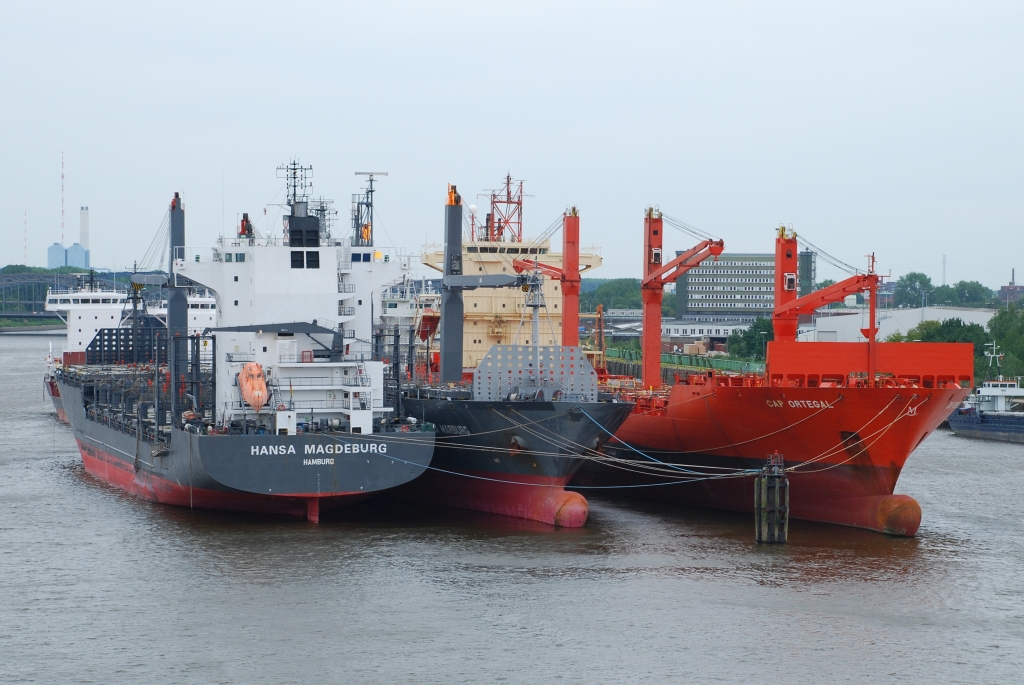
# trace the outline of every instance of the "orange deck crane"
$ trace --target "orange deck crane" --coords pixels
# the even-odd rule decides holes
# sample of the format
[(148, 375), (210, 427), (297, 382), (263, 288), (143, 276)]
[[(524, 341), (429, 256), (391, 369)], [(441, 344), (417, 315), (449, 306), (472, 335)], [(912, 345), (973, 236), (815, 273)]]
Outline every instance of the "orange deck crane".
[(549, 277), (560, 281), (562, 293), (562, 346), (579, 346), (579, 298), (581, 278), (579, 266), (580, 262), (579, 217), (575, 206), (563, 215), (563, 239), (562, 268), (556, 267), (533, 260), (523, 260), (517, 259), (513, 261), (513, 269), (518, 273), (535, 270)]
[(869, 302), (869, 327), (860, 330), (868, 342), (867, 380), (870, 388), (875, 386), (877, 320), (876, 315), (877, 292), (881, 277), (874, 272), (874, 255), (870, 255), (869, 273), (856, 275), (801, 297), (797, 298), (797, 235), (780, 225), (776, 241), (775, 276), (775, 306), (772, 319), (774, 340), (782, 342), (795, 342), (800, 315), (812, 315), (816, 309), (832, 303), (842, 301), (846, 296), (867, 291)]
[(724, 249), (724, 242), (720, 240), (705, 240), (663, 265), (663, 220), (661, 212), (649, 207), (645, 214), (644, 276), (641, 285), (643, 309), (642, 328), (642, 377), (643, 389), (661, 388), (661, 330), (663, 293), (665, 284), (675, 282), (678, 278), (710, 257), (717, 259)]

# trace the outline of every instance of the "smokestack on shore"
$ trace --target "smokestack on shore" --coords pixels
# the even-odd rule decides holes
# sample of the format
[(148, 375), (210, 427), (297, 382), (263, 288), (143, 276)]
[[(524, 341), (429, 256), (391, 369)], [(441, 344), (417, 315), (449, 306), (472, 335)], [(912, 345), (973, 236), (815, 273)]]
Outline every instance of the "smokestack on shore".
[(80, 211), (80, 239), (79, 243), (84, 249), (88, 250), (90, 249), (89, 222), (89, 208), (86, 206), (81, 206)]

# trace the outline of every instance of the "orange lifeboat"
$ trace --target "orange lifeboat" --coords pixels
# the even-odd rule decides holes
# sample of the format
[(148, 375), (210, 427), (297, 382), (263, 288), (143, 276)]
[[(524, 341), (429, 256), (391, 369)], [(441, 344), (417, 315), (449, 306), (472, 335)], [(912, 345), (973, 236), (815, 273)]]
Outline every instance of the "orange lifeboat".
[(257, 412), (267, 403), (268, 395), (265, 378), (261, 366), (253, 361), (244, 365), (238, 375), (238, 384), (243, 399)]

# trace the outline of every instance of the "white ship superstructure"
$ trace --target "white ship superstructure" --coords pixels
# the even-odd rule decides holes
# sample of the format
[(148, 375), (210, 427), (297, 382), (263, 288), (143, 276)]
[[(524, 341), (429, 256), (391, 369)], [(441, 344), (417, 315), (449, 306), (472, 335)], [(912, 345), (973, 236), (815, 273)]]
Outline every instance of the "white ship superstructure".
[[(77, 288), (50, 288), (45, 307), (46, 311), (55, 312), (67, 325), (67, 339), (63, 352), (84, 353), (100, 329), (121, 327), (129, 323), (132, 312), (132, 296), (129, 290), (86, 284)], [(187, 296), (189, 309), (188, 322), (190, 336), (217, 325), (217, 303), (215, 297), (204, 289), (194, 289)], [(155, 317), (166, 327), (166, 300), (148, 307), (147, 313)]]
[(217, 328), (243, 327), (285, 321), (308, 321), (343, 333), (346, 354), (370, 354), (372, 345), (373, 326), (380, 323), (382, 293), (411, 274), (412, 258), (396, 249), (374, 245), (372, 226), (372, 176), (366, 193), (353, 196), (352, 237), (337, 239), (332, 234), (329, 218), (333, 213), (326, 200), (313, 207), (301, 192), (302, 180), (296, 180), (303, 168), (293, 163), (287, 166), (291, 186), (288, 202), (291, 212), (285, 217), (282, 235), (259, 236), (245, 214), (235, 237), (221, 237), (213, 247), (176, 247), (172, 272), (210, 290), (216, 299)]

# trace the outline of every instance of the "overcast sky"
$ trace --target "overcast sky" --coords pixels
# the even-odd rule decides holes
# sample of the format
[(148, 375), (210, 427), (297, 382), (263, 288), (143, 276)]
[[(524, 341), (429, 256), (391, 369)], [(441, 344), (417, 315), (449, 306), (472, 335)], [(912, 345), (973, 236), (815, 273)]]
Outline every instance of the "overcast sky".
[[(377, 240), (417, 251), (423, 242), (440, 242), (446, 183), (456, 183), (467, 201), (498, 185), (506, 172), (526, 180), (525, 233), (538, 234), (572, 204), (579, 206), (584, 244), (602, 245), (605, 264), (593, 277), (639, 276), (643, 210), (648, 204), (723, 238), (729, 251), (771, 251), (774, 227), (783, 221), (829, 252), (858, 266), (874, 250), (881, 273), (923, 271), (940, 283), (945, 254), (948, 281), (979, 280), (993, 288), (1009, 280), (1011, 267), (1024, 268), (1024, 77), (1024, 5), (1017, 3), (738, 3), (581, 3), (298, 3), (124, 3), (7, 3), (0, 29), (0, 240), (0, 264), (23, 262), (23, 221), (27, 211), (29, 264), (45, 265), (45, 247), (61, 238), (61, 152), (65, 159), (65, 243), (78, 239), (78, 206), (91, 207), (93, 264), (123, 269), (146, 252), (175, 190), (185, 197), (187, 243), (207, 246), (244, 211), (257, 216), (284, 196), (274, 168), (294, 156), (314, 167), (314, 192), (337, 200), (344, 219), (358, 170), (388, 171), (377, 192)], [(689, 248), (692, 238), (669, 231), (667, 248)], [(840, 275), (822, 268), (819, 279)]]

